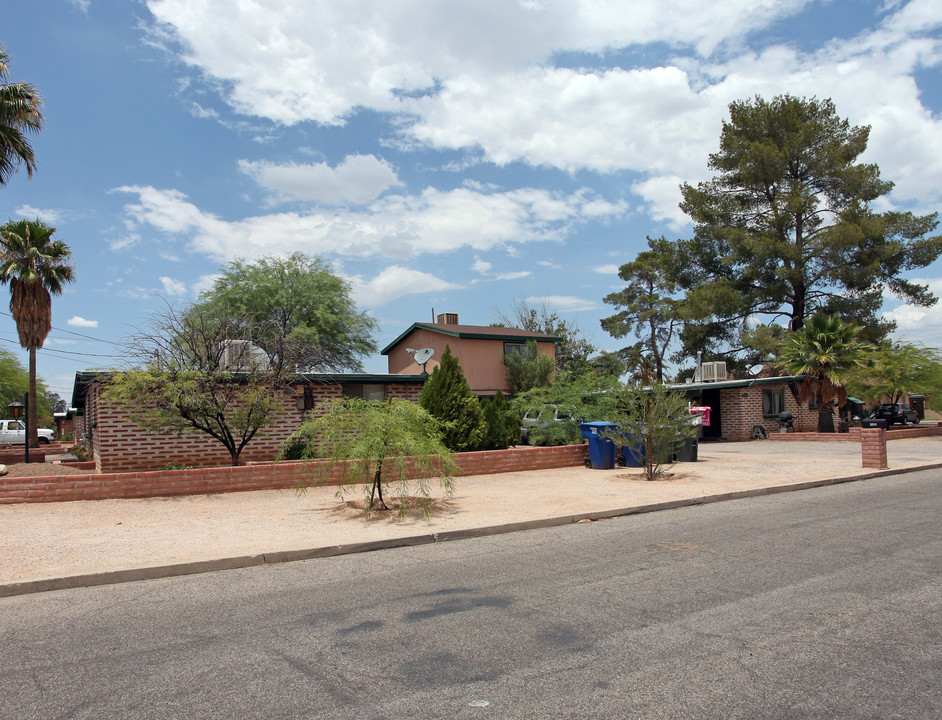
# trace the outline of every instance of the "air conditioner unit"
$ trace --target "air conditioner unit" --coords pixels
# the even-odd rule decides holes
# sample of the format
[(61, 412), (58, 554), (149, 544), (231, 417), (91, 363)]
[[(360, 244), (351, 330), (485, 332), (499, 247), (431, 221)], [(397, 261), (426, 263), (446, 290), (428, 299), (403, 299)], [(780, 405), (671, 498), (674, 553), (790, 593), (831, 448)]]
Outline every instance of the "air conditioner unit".
[(250, 341), (240, 340), (227, 340), (224, 345), (221, 360), (221, 367), (231, 372), (250, 372), (254, 370), (268, 367), (268, 359), (263, 350)]
[(703, 382), (713, 382), (727, 379), (727, 375), (726, 362), (720, 361), (712, 362), (703, 363), (701, 367), (701, 374)]

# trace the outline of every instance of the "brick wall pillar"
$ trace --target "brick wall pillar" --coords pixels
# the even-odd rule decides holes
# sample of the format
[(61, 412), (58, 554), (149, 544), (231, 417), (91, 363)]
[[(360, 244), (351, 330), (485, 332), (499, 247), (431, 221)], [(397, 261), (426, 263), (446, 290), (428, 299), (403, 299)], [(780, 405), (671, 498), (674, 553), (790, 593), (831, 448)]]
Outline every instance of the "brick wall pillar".
[(860, 432), (862, 455), (862, 467), (869, 468), (884, 469), (888, 467), (887, 458), (886, 433), (886, 429), (882, 428), (862, 428)]

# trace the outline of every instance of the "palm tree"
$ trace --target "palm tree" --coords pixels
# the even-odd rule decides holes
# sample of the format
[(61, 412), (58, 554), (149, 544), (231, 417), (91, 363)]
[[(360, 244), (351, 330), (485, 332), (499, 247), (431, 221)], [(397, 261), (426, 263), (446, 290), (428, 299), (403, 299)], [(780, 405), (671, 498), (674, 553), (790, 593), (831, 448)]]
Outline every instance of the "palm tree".
[(36, 350), (42, 347), (51, 328), (51, 294), (61, 295), (64, 284), (74, 280), (70, 248), (64, 242), (51, 240), (55, 230), (38, 219), (34, 221), (22, 220), (10, 221), (0, 227), (0, 283), (9, 283), (11, 295), (10, 310), (16, 324), (21, 346), (29, 350), (29, 373), (28, 442), (31, 447), (37, 447)]
[(864, 364), (867, 345), (856, 340), (860, 327), (844, 323), (835, 316), (817, 313), (799, 329), (790, 333), (785, 339), (778, 359), (792, 375), (805, 375), (800, 388), (799, 401), (815, 400), (818, 411), (818, 432), (834, 432), (833, 409), (836, 403), (838, 407), (846, 402), (847, 395), (844, 384), (849, 378), (852, 370)]
[(36, 168), (33, 149), (26, 137), (28, 133), (38, 131), (42, 128), (43, 118), (40, 109), (42, 102), (34, 88), (26, 83), (7, 83), (9, 55), (0, 46), (0, 185), (5, 185), (20, 163), (24, 163), (29, 177)]

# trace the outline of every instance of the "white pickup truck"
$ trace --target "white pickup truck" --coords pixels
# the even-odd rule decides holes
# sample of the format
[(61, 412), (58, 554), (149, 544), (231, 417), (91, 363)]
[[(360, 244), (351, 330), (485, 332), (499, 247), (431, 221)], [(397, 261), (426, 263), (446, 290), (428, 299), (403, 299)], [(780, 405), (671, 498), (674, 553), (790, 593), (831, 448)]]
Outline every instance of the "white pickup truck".
[[(19, 420), (0, 420), (0, 443), (21, 444), (25, 444), (25, 424)], [(40, 445), (51, 443), (54, 438), (54, 434), (51, 430), (41, 428), (37, 429), (38, 441)]]

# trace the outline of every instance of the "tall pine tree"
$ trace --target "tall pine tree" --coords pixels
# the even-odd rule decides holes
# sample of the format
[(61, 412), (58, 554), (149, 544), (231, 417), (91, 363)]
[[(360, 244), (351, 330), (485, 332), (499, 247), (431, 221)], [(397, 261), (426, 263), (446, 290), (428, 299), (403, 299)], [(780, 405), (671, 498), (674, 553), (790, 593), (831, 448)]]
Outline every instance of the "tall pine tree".
[(443, 423), (445, 445), (452, 451), (466, 451), (480, 449), (484, 440), (486, 429), (482, 408), (477, 398), (471, 391), (457, 358), (452, 355), (450, 346), (446, 346), (439, 365), (434, 369), (423, 389), (419, 401), (424, 409)]

